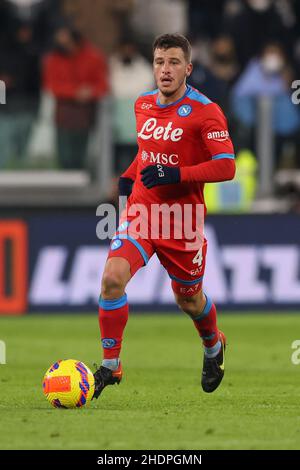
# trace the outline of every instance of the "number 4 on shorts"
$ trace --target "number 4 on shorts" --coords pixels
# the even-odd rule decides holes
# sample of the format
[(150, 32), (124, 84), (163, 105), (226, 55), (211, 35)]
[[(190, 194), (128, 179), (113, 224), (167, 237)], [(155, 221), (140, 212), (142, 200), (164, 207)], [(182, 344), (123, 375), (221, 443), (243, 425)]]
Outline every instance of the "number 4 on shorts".
[(202, 263), (203, 256), (202, 255), (202, 247), (201, 247), (194, 258), (193, 259), (193, 264), (198, 264), (199, 267), (201, 267)]

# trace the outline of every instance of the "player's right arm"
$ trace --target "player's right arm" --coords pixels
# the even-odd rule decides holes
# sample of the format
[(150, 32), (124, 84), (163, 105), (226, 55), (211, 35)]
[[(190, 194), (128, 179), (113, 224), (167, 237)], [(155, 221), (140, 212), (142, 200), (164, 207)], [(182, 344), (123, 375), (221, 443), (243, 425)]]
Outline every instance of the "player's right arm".
[(125, 196), (129, 197), (132, 191), (132, 188), (136, 178), (137, 166), (138, 161), (137, 156), (136, 156), (132, 163), (130, 165), (124, 173), (120, 176), (119, 181), (119, 195), (121, 196)]
[[(138, 162), (138, 153), (135, 158), (125, 172), (120, 176), (119, 181), (119, 195), (121, 196), (125, 196), (129, 197), (132, 191), (132, 188), (134, 183), (136, 179), (137, 170)], [(139, 100), (139, 98), (138, 97), (134, 105), (134, 109), (136, 118), (137, 120), (137, 104)]]

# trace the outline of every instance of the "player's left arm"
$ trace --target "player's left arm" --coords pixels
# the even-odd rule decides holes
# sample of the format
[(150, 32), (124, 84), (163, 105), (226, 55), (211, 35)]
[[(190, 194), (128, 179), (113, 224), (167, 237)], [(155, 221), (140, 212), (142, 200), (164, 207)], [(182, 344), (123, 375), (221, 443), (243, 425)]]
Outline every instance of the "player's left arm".
[(227, 123), (225, 116), (219, 106), (214, 103), (211, 103), (203, 108), (200, 118), (200, 126), (202, 142), (205, 147), (209, 157), (208, 161), (197, 164), (192, 166), (180, 167), (180, 181), (185, 182), (219, 182), (233, 179), (235, 174), (235, 158), (233, 145), (229, 135)]
[(149, 166), (142, 170), (142, 180), (145, 186), (149, 189), (158, 185), (171, 184), (183, 182), (219, 182), (233, 179), (235, 174), (235, 166), (233, 145), (229, 136), (226, 119), (218, 105), (212, 103), (204, 108), (200, 120), (200, 126), (201, 138), (209, 157), (208, 161), (202, 162), (196, 165), (181, 167), (170, 167), (158, 164)]

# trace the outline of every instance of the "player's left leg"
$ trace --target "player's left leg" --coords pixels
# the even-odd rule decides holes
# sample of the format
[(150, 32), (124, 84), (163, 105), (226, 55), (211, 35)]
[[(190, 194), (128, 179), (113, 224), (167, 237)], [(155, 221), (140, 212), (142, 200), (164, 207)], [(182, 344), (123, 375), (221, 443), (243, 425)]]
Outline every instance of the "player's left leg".
[(157, 254), (161, 262), (166, 269), (172, 281), (172, 287), (176, 301), (180, 308), (191, 317), (204, 345), (204, 358), (202, 378), (202, 387), (205, 392), (212, 392), (218, 387), (224, 375), (224, 354), (226, 341), (223, 333), (218, 330), (217, 323), (217, 315), (216, 308), (210, 298), (203, 293), (202, 288), (202, 282), (205, 269), (207, 246), (207, 241), (204, 239), (199, 249), (193, 250), (186, 249), (185, 243), (181, 240), (160, 241), (157, 251)]
[(215, 306), (209, 297), (204, 294), (201, 287), (196, 294), (188, 296), (177, 293), (182, 288), (178, 282), (172, 280), (172, 285), (176, 301), (179, 307), (190, 316), (203, 342), (204, 350), (204, 356), (201, 385), (204, 391), (209, 393), (214, 391), (220, 384), (224, 375), (224, 366), (226, 339), (223, 333), (217, 329), (217, 314)]

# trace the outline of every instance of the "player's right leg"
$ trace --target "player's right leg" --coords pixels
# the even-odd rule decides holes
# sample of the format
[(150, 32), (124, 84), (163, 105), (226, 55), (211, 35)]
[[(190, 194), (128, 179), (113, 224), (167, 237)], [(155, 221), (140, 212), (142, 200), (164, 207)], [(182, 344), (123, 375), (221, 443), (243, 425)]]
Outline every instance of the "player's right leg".
[(122, 366), (119, 358), (124, 330), (128, 319), (128, 308), (127, 297), (125, 293), (125, 288), (131, 277), (130, 264), (126, 259), (119, 257), (114, 257), (107, 260), (102, 279), (101, 288), (101, 295), (99, 301), (99, 322), (103, 352), (103, 359), (102, 364), (98, 370), (94, 373), (95, 381), (95, 389), (94, 398), (98, 398), (100, 394), (106, 385), (119, 384), (122, 378)]
[(95, 380), (95, 389), (94, 398), (98, 398), (105, 386), (120, 382), (122, 378), (122, 368), (120, 360), (120, 354), (124, 330), (128, 319), (128, 306), (127, 297), (125, 290), (127, 284), (136, 271), (146, 264), (153, 253), (152, 245), (145, 240), (136, 240), (124, 234), (119, 234), (119, 238), (115, 238), (111, 244), (109, 255), (105, 267), (102, 278), (101, 289), (101, 293), (99, 301), (99, 322), (103, 352), (103, 359), (102, 364), (94, 374)]

